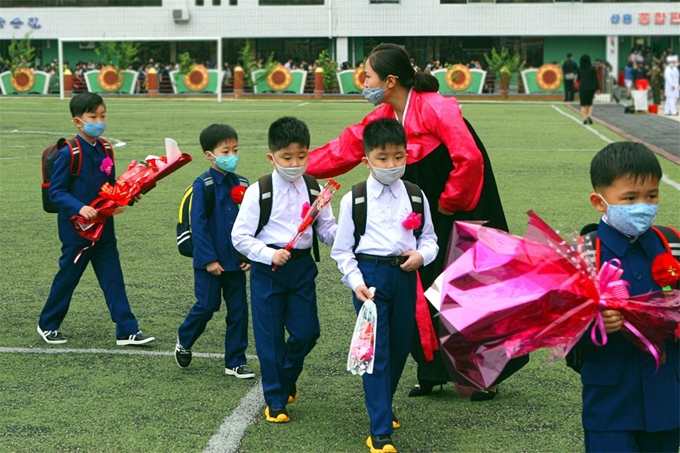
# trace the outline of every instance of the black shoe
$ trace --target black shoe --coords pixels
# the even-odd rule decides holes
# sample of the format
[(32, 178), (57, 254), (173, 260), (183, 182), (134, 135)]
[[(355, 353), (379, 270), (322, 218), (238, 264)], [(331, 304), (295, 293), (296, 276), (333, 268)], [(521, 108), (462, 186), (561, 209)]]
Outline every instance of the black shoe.
[(482, 401), (487, 401), (491, 400), (495, 398), (498, 392), (498, 388), (496, 391), (491, 391), (489, 390), (477, 392), (473, 392), (470, 397), (470, 400), (473, 401), (477, 402)]
[(183, 347), (178, 341), (176, 345), (174, 356), (177, 363), (179, 367), (183, 368), (187, 368), (190, 364), (192, 360), (192, 354), (191, 350)]
[(589, 117), (587, 118), (588, 124), (593, 124), (593, 122), (592, 118)]
[(391, 438), (392, 437), (388, 435), (380, 436), (374, 436), (370, 435), (366, 440), (366, 444), (369, 448), (371, 453), (397, 453), (397, 451)]
[(255, 374), (251, 368), (247, 365), (243, 365), (233, 368), (225, 368), (225, 375), (234, 376), (239, 379), (243, 379), (254, 378)]
[(49, 344), (63, 344), (67, 342), (67, 340), (62, 333), (57, 330), (51, 331), (43, 331), (38, 325), (37, 331), (45, 342)]
[(290, 418), (286, 408), (270, 408), (267, 406), (265, 410), (266, 421), (273, 423), (285, 423), (290, 421)]
[(131, 345), (141, 345), (149, 343), (155, 341), (155, 337), (146, 335), (140, 330), (136, 333), (131, 335), (126, 336), (117, 338), (116, 344), (120, 346)]
[(413, 387), (410, 391), (408, 395), (410, 397), (415, 397), (426, 396), (432, 393), (433, 388), (439, 385), (441, 390), (446, 382), (436, 381), (427, 381), (423, 380), (423, 381)]
[(588, 123), (588, 121), (587, 120), (583, 120), (583, 125), (587, 125)]

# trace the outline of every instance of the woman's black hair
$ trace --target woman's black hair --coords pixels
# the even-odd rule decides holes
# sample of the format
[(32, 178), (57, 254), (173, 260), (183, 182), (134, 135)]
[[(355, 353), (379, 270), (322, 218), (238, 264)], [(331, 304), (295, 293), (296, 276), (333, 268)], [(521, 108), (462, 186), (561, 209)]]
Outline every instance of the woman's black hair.
[(622, 177), (629, 177), (643, 182), (648, 178), (661, 181), (662, 175), (662, 170), (658, 160), (653, 152), (648, 148), (640, 143), (628, 142), (617, 142), (609, 145), (598, 152), (591, 161), (590, 176), (593, 188), (609, 187), (618, 179)]
[(406, 88), (413, 87), (416, 92), (437, 92), (439, 88), (439, 82), (433, 75), (422, 72), (417, 72), (411, 64), (409, 56), (402, 47), (395, 44), (379, 44), (371, 53), (368, 57), (371, 66), (382, 81), (390, 75), (397, 77), (400, 84)]
[(589, 55), (587, 54), (583, 54), (580, 58), (579, 64), (580, 68), (585, 69), (592, 67), (591, 59)]

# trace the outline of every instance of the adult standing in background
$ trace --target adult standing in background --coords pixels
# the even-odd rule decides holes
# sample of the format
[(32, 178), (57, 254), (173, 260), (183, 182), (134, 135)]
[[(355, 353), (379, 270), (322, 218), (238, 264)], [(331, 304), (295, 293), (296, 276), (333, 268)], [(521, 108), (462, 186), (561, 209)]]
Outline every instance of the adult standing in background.
[(562, 70), (564, 77), (564, 83), (565, 97), (564, 102), (573, 102), (575, 93), (574, 83), (576, 78), (576, 74), (578, 69), (578, 65), (573, 61), (573, 57), (572, 53), (567, 53), (566, 57), (567, 57), (562, 66)]
[[(396, 44), (381, 44), (372, 51), (365, 64), (364, 98), (378, 107), (360, 123), (346, 127), (338, 138), (310, 152), (307, 173), (319, 178), (333, 177), (346, 172), (358, 165), (365, 154), (362, 140), (364, 127), (376, 119), (395, 118), (403, 125), (407, 136), (407, 160), (402, 179), (418, 184), (428, 199), (434, 227), (438, 238), (439, 252), (433, 263), (421, 269), (420, 274), (423, 288), (428, 288), (444, 268), (454, 220), (487, 220), (487, 225), (507, 231), (507, 224), (489, 159), (483, 145), (469, 123), (463, 118), (456, 98), (442, 96), (438, 93), (439, 83), (433, 75), (415, 70), (405, 50)], [(429, 394), (433, 387), (451, 380), (438, 349), (430, 360), (427, 334), (424, 348), (416, 331), (412, 354), (418, 365), (418, 385), (411, 392), (411, 397)], [(427, 322), (427, 315), (434, 319), (434, 328), (438, 327), (438, 314), (426, 301), (416, 309)], [(527, 355), (510, 362), (504, 372), (505, 378), (522, 367), (529, 359)], [(492, 399), (496, 394), (496, 385), (486, 391), (473, 393), (473, 399), (479, 400)]]
[(589, 124), (593, 124), (592, 116), (593, 112), (593, 101), (595, 93), (600, 91), (600, 86), (599, 81), (595, 69), (592, 65), (590, 56), (585, 54), (580, 57), (578, 72), (579, 88), (579, 94), (581, 110), (584, 125)]
[(678, 55), (667, 57), (667, 65), (664, 71), (665, 86), (664, 92), (666, 100), (665, 103), (665, 115), (669, 115), (673, 116), (678, 115), (676, 105), (678, 101), (680, 87), (679, 86)]

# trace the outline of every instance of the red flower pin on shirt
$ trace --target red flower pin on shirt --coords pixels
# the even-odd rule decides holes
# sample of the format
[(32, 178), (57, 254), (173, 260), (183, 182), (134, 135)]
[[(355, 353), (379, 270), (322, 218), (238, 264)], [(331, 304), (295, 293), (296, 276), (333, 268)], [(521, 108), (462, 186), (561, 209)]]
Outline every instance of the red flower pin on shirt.
[(422, 224), (422, 214), (411, 212), (402, 223), (403, 227), (408, 230), (415, 230), (419, 228)]
[(664, 289), (669, 289), (677, 283), (680, 278), (680, 263), (669, 253), (661, 253), (652, 261), (652, 277), (655, 282)]
[(302, 206), (301, 217), (303, 219), (306, 217), (311, 207), (309, 202), (305, 202)]
[(246, 189), (244, 186), (238, 185), (233, 188), (231, 192), (231, 196), (234, 203), (240, 206), (243, 200)]
[(105, 157), (102, 161), (100, 168), (100, 172), (101, 171), (107, 175), (111, 174), (114, 163), (112, 159), (108, 157)]

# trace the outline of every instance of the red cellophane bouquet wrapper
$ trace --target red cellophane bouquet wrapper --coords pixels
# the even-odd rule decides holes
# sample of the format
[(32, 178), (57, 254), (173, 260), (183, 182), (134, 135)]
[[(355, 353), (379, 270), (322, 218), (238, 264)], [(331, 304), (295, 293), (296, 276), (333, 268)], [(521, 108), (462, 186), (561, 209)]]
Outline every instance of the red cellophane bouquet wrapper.
[(115, 185), (105, 184), (101, 187), (98, 198), (93, 201), (90, 205), (98, 211), (97, 217), (92, 220), (87, 220), (79, 215), (72, 216), (70, 220), (76, 230), (81, 236), (94, 242), (100, 239), (105, 222), (113, 215), (122, 212), (123, 208), (127, 206), (134, 197), (148, 192), (155, 187), (157, 182), (191, 161), (191, 156), (180, 151), (177, 144), (173, 139), (165, 138), (166, 156), (161, 157), (149, 156), (142, 162), (132, 160), (126, 171), (117, 177)]
[(529, 211), (529, 227), (524, 238), (477, 224), (456, 222), (457, 241), (455, 245), (462, 254), (444, 271), (441, 285), (441, 319), (440, 338), (447, 366), (457, 381), (485, 389), (493, 383), (509, 360), (542, 348), (551, 348), (556, 356), (564, 356), (584, 334), (590, 335), (595, 345), (604, 345), (607, 340), (600, 312), (605, 309), (618, 309), (626, 320), (621, 332), (631, 341), (654, 358), (658, 367), (664, 352), (664, 340), (678, 336), (680, 317), (680, 291), (674, 290), (656, 292), (634, 297), (629, 296), (626, 282), (620, 279), (623, 273), (617, 260), (603, 263), (599, 270), (584, 258), (583, 252), (573, 248), (534, 213)]
[[(289, 251), (293, 249), (297, 243), (302, 237), (307, 229), (311, 226), (318, 217), (320, 213), (328, 204), (333, 197), (334, 193), (341, 187), (338, 183), (331, 179), (328, 179), (314, 202), (311, 206), (306, 202), (301, 215), (302, 219), (303, 219), (295, 234), (289, 241), (285, 247), (285, 250)], [(274, 271), (279, 267), (275, 264), (272, 269)]]
[(347, 370), (353, 374), (361, 376), (365, 373), (372, 374), (374, 363), (375, 347), (377, 323), (377, 309), (375, 303), (371, 300), (367, 300), (363, 304), (358, 314), (348, 356), (347, 366)]

